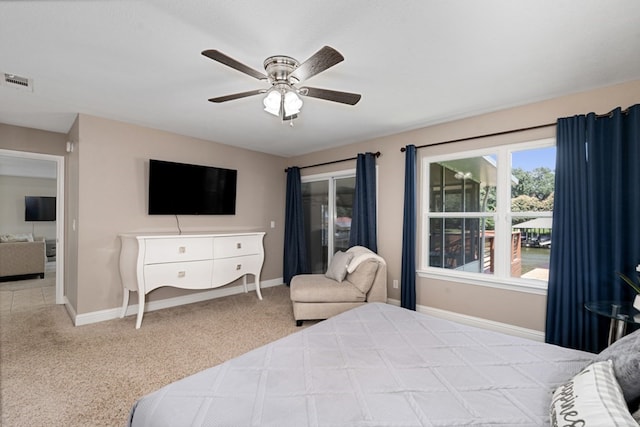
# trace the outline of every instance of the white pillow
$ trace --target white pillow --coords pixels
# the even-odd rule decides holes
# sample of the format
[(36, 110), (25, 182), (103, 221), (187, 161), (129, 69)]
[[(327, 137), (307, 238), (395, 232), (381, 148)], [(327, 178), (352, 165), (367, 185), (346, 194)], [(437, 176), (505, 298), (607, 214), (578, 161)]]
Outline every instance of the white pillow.
[(374, 252), (367, 248), (362, 246), (353, 246), (347, 250), (347, 253), (353, 253), (353, 258), (347, 268), (347, 272), (350, 274), (354, 272), (359, 265), (366, 260), (373, 259), (377, 261), (382, 264), (386, 264), (385, 260)]
[(353, 257), (353, 254), (340, 251), (335, 253), (329, 265), (325, 276), (334, 280), (338, 282), (342, 282), (347, 274), (347, 267), (349, 263)]
[(639, 427), (630, 414), (621, 389), (616, 379), (611, 360), (592, 363), (569, 381), (554, 391), (550, 409), (550, 420), (552, 426), (578, 425), (589, 426)]

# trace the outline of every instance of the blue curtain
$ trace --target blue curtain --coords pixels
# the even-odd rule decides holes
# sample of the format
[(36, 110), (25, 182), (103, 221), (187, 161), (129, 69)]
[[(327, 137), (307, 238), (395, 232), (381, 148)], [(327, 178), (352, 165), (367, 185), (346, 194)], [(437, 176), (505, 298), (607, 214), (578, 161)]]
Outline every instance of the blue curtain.
[(557, 151), (553, 231), (547, 304), (546, 342), (597, 353), (606, 346), (609, 320), (591, 313), (584, 308), (585, 302), (597, 300), (632, 301), (632, 289), (618, 278), (617, 273), (622, 272), (635, 279), (635, 267), (640, 261), (640, 105), (635, 105), (624, 114), (619, 107), (606, 117), (598, 117), (594, 113), (559, 119), (557, 123)]
[(300, 170), (298, 167), (289, 167), (287, 173), (285, 219), (284, 242), (283, 278), (286, 285), (289, 286), (291, 278), (296, 275), (310, 272), (306, 246), (304, 224), (304, 214), (302, 202), (302, 196)]
[(401, 306), (408, 309), (416, 310), (416, 291), (415, 287), (416, 269), (416, 186), (416, 147), (413, 145), (406, 146), (405, 159), (404, 205), (403, 224), (402, 254), (401, 275)]
[(355, 191), (349, 242), (349, 246), (364, 246), (377, 253), (377, 241), (376, 192), (376, 157), (374, 153), (366, 152), (357, 155), (356, 174)]

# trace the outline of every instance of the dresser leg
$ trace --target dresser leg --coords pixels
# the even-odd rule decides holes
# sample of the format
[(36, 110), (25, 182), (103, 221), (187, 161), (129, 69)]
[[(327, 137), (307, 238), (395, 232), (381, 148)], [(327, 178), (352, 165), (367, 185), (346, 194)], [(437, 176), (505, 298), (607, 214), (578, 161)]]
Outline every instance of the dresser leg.
[(145, 300), (145, 295), (142, 291), (138, 291), (138, 311), (136, 325), (136, 329), (139, 329), (141, 326), (144, 310)]
[(126, 314), (126, 311), (128, 307), (129, 299), (129, 295), (130, 291), (124, 287), (123, 292), (123, 303), (120, 318), (124, 318)]
[(260, 284), (260, 280), (259, 275), (254, 275), (255, 281), (256, 292), (259, 299), (260, 300), (262, 300), (263, 299), (261, 293)]

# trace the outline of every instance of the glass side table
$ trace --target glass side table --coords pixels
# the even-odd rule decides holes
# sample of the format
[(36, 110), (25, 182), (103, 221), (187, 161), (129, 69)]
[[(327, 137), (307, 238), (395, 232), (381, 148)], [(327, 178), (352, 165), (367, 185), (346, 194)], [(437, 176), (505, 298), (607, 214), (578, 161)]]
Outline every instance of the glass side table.
[(640, 324), (640, 312), (634, 308), (631, 302), (607, 301), (592, 301), (584, 304), (584, 307), (589, 311), (598, 315), (610, 318), (610, 323), (608, 341), (608, 345), (612, 345), (611, 344), (625, 335), (627, 323), (636, 324)]

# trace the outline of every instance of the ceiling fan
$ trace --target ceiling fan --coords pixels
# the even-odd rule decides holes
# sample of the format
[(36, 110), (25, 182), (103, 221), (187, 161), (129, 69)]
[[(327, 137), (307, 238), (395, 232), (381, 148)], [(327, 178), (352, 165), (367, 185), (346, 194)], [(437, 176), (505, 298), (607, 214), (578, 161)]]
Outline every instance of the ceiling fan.
[(301, 96), (316, 98), (351, 105), (357, 104), (361, 98), (360, 94), (323, 89), (308, 86), (300, 87), (295, 86), (322, 72), (344, 60), (343, 56), (336, 50), (328, 46), (325, 46), (301, 64), (295, 59), (288, 56), (279, 55), (269, 57), (263, 62), (266, 74), (247, 66), (217, 50), (204, 50), (202, 55), (235, 69), (259, 80), (268, 82), (271, 87), (232, 94), (209, 99), (210, 102), (219, 103), (255, 95), (266, 94), (263, 101), (265, 111), (277, 116), (283, 121), (290, 120), (297, 118), (303, 103)]

